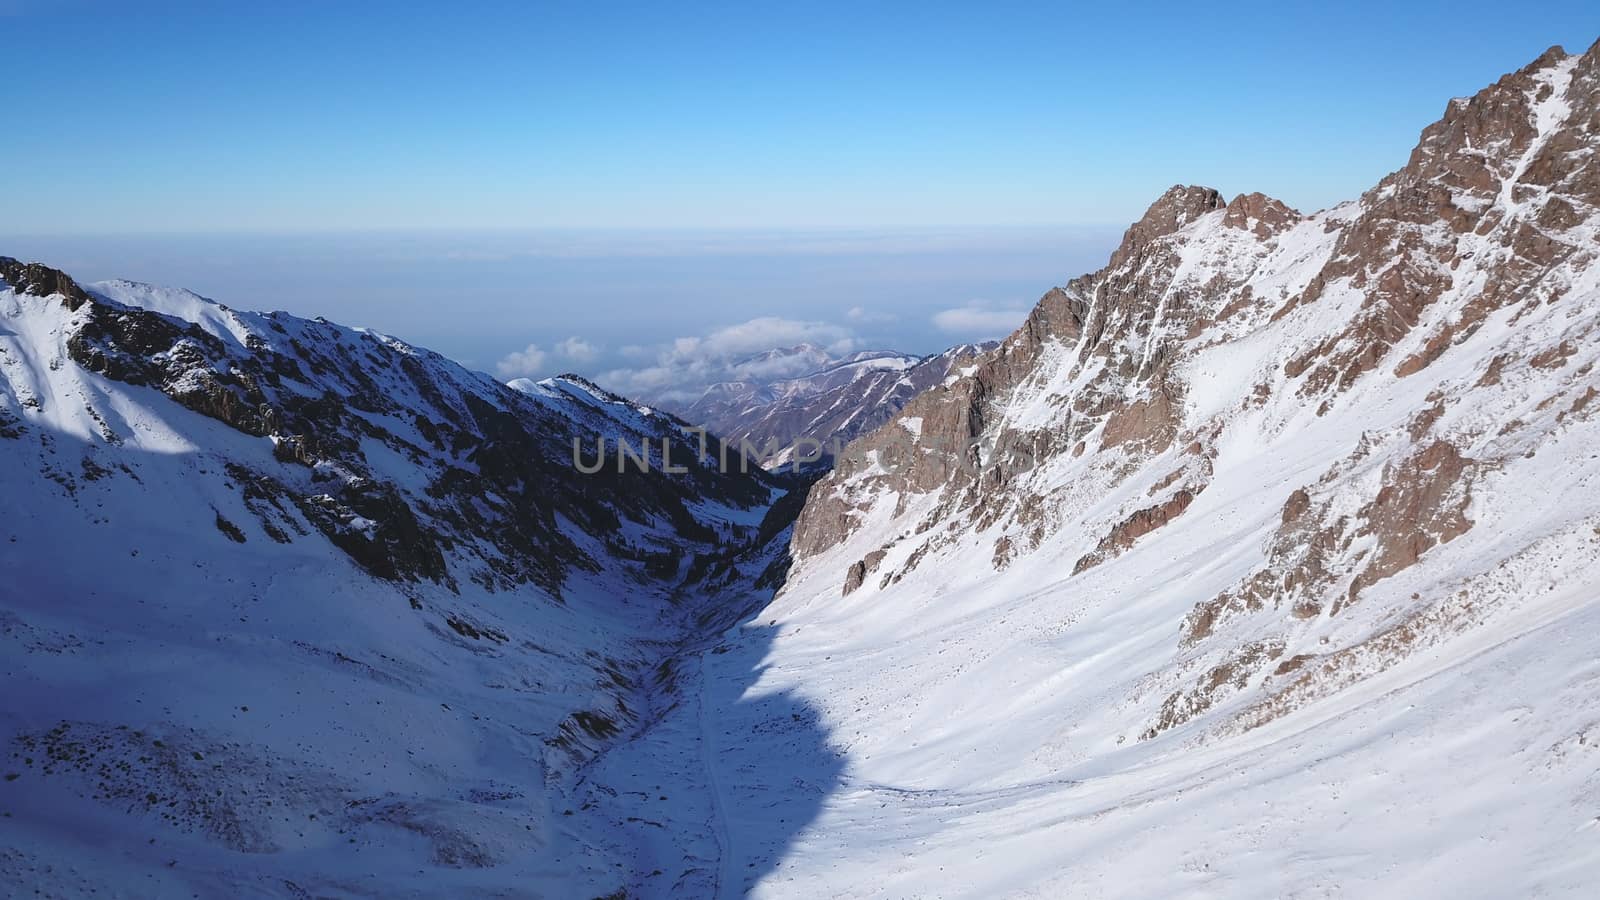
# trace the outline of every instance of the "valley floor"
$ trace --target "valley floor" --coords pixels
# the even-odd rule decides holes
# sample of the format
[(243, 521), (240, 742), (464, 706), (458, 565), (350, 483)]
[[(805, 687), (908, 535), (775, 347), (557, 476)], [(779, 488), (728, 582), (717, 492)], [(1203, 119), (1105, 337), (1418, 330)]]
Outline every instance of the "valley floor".
[[(683, 655), (677, 667), (678, 691), (653, 726), (613, 750), (587, 774), (583, 812), (596, 815), (583, 832), (615, 859), (632, 860), (628, 897), (1346, 897), (1585, 896), (1600, 876), (1600, 723), (1581, 698), (1593, 696), (1600, 670), (1587, 637), (1600, 627), (1600, 608), (1570, 594), (1543, 601), (1494, 638), (1409, 661), (1321, 708), (1206, 746), (1129, 744), (1102, 754), (1084, 754), (1054, 777), (1013, 781), (1001, 755), (962, 751), (985, 741), (951, 717), (948, 728), (904, 734), (871, 750), (851, 746), (893, 711), (855, 704), (862, 694), (844, 673), (852, 642), (784, 640), (792, 628), (755, 622), (731, 629), (720, 643)], [(1544, 698), (1530, 698), (1516, 686), (1534, 682), (1550, 687)]]

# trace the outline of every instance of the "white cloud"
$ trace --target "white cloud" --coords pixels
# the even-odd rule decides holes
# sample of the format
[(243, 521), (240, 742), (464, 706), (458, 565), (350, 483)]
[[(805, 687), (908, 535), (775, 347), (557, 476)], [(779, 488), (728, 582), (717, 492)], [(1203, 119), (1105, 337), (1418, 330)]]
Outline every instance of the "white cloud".
[(579, 363), (586, 363), (594, 361), (600, 354), (601, 348), (591, 342), (577, 336), (573, 336), (556, 344), (554, 349), (556, 353), (571, 361)]
[(529, 344), (525, 349), (507, 355), (496, 364), (496, 370), (500, 377), (507, 380), (520, 377), (536, 377), (545, 373), (544, 368), (549, 355), (536, 344)]
[(1017, 305), (998, 306), (982, 301), (973, 301), (963, 306), (938, 312), (931, 319), (936, 328), (947, 333), (973, 339), (982, 339), (1003, 337), (1016, 329), (1027, 316), (1029, 310)]
[(861, 306), (854, 306), (847, 311), (846, 316), (851, 322), (866, 323), (883, 323), (896, 321), (897, 317), (892, 314), (870, 310)]
[(576, 335), (555, 343), (548, 351), (535, 343), (529, 344), (522, 350), (508, 354), (496, 363), (495, 370), (504, 381), (519, 378), (536, 378), (552, 374), (550, 368), (557, 366), (557, 360), (579, 364), (589, 363), (599, 358), (603, 348)]
[[(711, 384), (729, 381), (770, 381), (809, 373), (858, 348), (858, 339), (849, 329), (831, 323), (771, 317), (761, 317), (719, 329), (702, 336), (680, 337), (656, 347), (651, 365), (616, 369), (598, 375), (596, 381), (623, 395), (656, 402), (694, 400)], [(635, 346), (626, 355), (636, 358), (648, 355)]]
[(742, 323), (720, 329), (701, 339), (680, 339), (679, 343), (686, 341), (692, 342), (690, 352), (707, 352), (720, 355), (752, 353), (775, 348), (811, 344), (828, 344), (851, 337), (849, 330), (823, 322), (795, 320), (769, 316), (752, 319)]

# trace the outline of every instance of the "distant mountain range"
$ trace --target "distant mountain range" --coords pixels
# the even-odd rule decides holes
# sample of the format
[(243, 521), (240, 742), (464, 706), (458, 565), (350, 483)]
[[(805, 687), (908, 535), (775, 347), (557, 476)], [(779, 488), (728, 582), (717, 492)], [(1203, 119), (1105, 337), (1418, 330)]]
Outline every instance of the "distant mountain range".
[(920, 393), (946, 380), (959, 366), (998, 346), (998, 342), (959, 345), (926, 357), (890, 351), (865, 351), (836, 355), (809, 343), (767, 351), (738, 362), (735, 367), (749, 371), (803, 372), (769, 380), (730, 381), (709, 386), (699, 398), (687, 403), (663, 399), (657, 404), (735, 445), (750, 448), (750, 454), (771, 469), (812, 472), (828, 469), (840, 449), (861, 436), (875, 430)]

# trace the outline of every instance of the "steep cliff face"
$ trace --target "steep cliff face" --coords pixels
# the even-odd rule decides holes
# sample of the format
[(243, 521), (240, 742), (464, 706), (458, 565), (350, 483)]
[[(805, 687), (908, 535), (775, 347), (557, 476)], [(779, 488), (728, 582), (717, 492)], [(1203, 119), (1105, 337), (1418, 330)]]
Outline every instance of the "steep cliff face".
[[(1211, 188), (1172, 187), (1131, 228), (1105, 268), (1046, 293), (1024, 325), (970, 372), (919, 397), (880, 430), (862, 439), (813, 490), (794, 531), (792, 580), (765, 614), (794, 632), (789, 658), (818, 679), (868, 678), (860, 661), (836, 662), (873, 645), (873, 668), (896, 676), (824, 709), (847, 734), (924, 734), (935, 706), (961, 726), (909, 749), (862, 737), (863, 779), (952, 793), (1016, 790), (1017, 802), (1084, 810), (1065, 788), (1027, 792), (1021, 783), (1102, 778), (1101, 801), (1169, 798), (1182, 816), (1237, 815), (1242, 799), (1188, 802), (1186, 752), (1226, 769), (1280, 765), (1267, 741), (1327, 748), (1372, 739), (1368, 724), (1327, 723), (1343, 710), (1365, 723), (1403, 709), (1425, 673), (1452, 669), (1450, 694), (1482, 716), (1527, 697), (1529, 722), (1482, 736), (1486, 745), (1540, 748), (1586, 731), (1584, 716), (1535, 699), (1576, 690), (1586, 649), (1560, 637), (1600, 619), (1593, 559), (1600, 545), (1600, 473), (1594, 461), (1600, 372), (1600, 45), (1578, 56), (1556, 49), (1470, 98), (1452, 101), (1403, 166), (1357, 200), (1307, 215), (1257, 193), (1225, 199)], [(1561, 794), (1594, 795), (1593, 762), (1551, 771), (1530, 759), (1526, 769), (1471, 762), (1492, 802), (1549, 809), (1569, 835), (1588, 821)], [(1007, 825), (990, 792), (970, 830), (1020, 846), (1026, 811)], [(1527, 681), (1472, 693), (1510, 660), (1549, 653)], [(1415, 732), (1463, 742), (1475, 723), (1440, 710)], [(1310, 835), (1299, 815), (1269, 805), (1267, 829)], [(1372, 746), (1351, 758), (1413, 771)], [(1030, 885), (1057, 884), (1063, 874), (1040, 864)], [(1111, 863), (1072, 856), (1074, 871), (1108, 871)], [(1512, 788), (1538, 771), (1537, 800)], [(1112, 817), (1137, 829), (1156, 827), (1126, 810)], [(1361, 810), (1325, 808), (1385, 831)], [(1203, 837), (1213, 861), (1238, 856)], [(1412, 800), (1437, 813), (1448, 805), (1426, 795)], [(1468, 853), (1452, 844), (1451, 858), (1474, 872)]]

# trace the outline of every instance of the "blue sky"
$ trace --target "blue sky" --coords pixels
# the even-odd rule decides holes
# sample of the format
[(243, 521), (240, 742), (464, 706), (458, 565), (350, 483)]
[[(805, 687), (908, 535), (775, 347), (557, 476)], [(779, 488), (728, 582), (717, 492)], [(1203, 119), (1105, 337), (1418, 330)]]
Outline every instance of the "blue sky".
[[(212, 4), (0, 0), (5, 45), (0, 100), (8, 124), (0, 148), (6, 200), (0, 254), (24, 246), (77, 260), (92, 272), (182, 283), (236, 302), (359, 319), (487, 365), (507, 343), (551, 345), (581, 332), (573, 304), (589, 314), (594, 368), (623, 364), (615, 350), (665, 326), (644, 311), (664, 272), (687, 329), (763, 316), (817, 319), (895, 296), (901, 329), (880, 336), (925, 351), (947, 335), (930, 324), (937, 312), (974, 305), (1021, 310), (1047, 288), (1093, 265), (1126, 223), (1173, 182), (1209, 183), (1227, 194), (1258, 189), (1308, 211), (1354, 196), (1403, 162), (1421, 127), (1440, 116), (1449, 97), (1471, 93), (1557, 42), (1581, 51), (1600, 34), (1593, 3), (933, 4), (728, 3)], [(483, 264), (469, 273), (495, 301), (459, 298), (455, 306), (520, 330), (466, 338), (429, 298), (398, 290), (397, 255), (426, 259), (427, 232), (449, 232), (456, 267), (576, 232), (611, 248), (589, 254), (622, 260), (589, 283), (530, 264), (487, 283)], [(776, 267), (792, 279), (770, 304), (744, 271), (765, 251), (792, 262), (829, 229), (845, 231), (857, 262), (888, 237), (960, 232), (967, 275), (932, 285), (893, 253), (873, 258), (874, 276), (846, 284)], [(312, 248), (294, 236), (345, 232), (349, 288), (326, 295), (268, 295), (288, 247)], [(673, 281), (671, 239), (640, 252), (641, 239), (686, 229), (713, 229), (740, 252), (683, 254)], [(1047, 278), (1038, 262), (982, 276), (982, 265), (1058, 257)], [(461, 236), (500, 234), (475, 250)], [(273, 234), (275, 252), (262, 251), (254, 236)], [(798, 292), (820, 311), (796, 310)]]
[(10, 176), (10, 231), (570, 226), (649, 227), (1127, 222), (1167, 184), (1193, 180), (1231, 191), (1260, 189), (1303, 208), (1323, 207), (1360, 191), (1402, 161), (1421, 126), (1438, 117), (1448, 97), (1470, 92), (1557, 42), (1582, 50), (1600, 34), (1593, 3), (1029, 4), (848, 3), (333, 3), (207, 4), (0, 0), (7, 5), (4, 104), (10, 122), (0, 159)]

